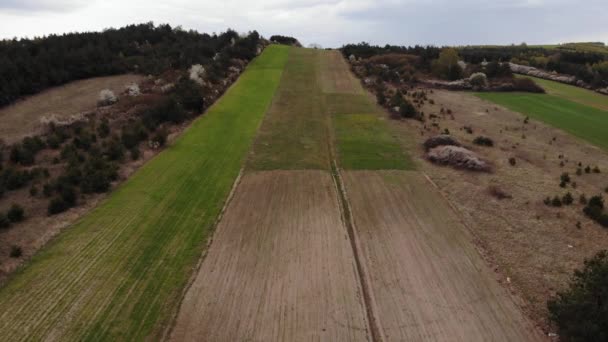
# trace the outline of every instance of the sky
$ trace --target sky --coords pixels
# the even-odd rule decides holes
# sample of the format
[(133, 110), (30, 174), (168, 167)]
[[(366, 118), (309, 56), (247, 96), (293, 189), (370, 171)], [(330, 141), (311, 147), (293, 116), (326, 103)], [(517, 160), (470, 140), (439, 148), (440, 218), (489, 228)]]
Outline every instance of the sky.
[(228, 27), (241, 32), (256, 30), (266, 37), (275, 34), (290, 35), (297, 38), (305, 45), (314, 43), (326, 47), (339, 47), (345, 44), (365, 41), (373, 44), (420, 45), (439, 45), (516, 44), (523, 42), (530, 44), (548, 44), (581, 41), (600, 41), (608, 44), (608, 0), (461, 0), (457, 1), (443, 0), (238, 0), (209, 1), (200, 0), (0, 0), (0, 38), (27, 37), (78, 31), (98, 31), (107, 28), (152, 21), (157, 24), (163, 23), (208, 33), (225, 31)]

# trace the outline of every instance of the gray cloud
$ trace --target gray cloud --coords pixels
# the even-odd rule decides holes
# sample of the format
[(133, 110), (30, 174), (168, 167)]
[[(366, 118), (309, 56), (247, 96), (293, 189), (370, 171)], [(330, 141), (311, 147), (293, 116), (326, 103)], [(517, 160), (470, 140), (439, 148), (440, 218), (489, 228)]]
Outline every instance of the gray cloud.
[(151, 21), (176, 25), (205, 32), (219, 32), (229, 27), (242, 31), (255, 29), (267, 36), (274, 34), (294, 35), (306, 44), (314, 42), (331, 47), (338, 47), (345, 43), (365, 41), (376, 44), (429, 44), (442, 45), (527, 43), (552, 43), (579, 40), (595, 40), (608, 41), (608, 28), (604, 24), (604, 17), (608, 10), (608, 0), (498, 0), (321, 0), (225, 0), (218, 2), (191, 0), (113, 0), (95, 1), (63, 0), (0, 0), (0, 21), (0, 37), (31, 36), (71, 31), (98, 30), (108, 27), (119, 27), (127, 24)]
[(92, 1), (72, 0), (0, 0), (0, 9), (15, 12), (20, 12), (19, 14), (25, 15), (40, 12), (68, 12), (75, 11), (92, 3)]

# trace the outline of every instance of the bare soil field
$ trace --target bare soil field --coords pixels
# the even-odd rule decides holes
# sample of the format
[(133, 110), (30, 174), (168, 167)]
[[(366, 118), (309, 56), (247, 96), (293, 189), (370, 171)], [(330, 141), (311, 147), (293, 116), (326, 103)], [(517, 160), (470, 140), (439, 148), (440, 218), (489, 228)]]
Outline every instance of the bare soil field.
[(93, 78), (72, 82), (62, 86), (56, 87), (29, 97), (5, 108), (0, 109), (0, 120), (2, 124), (0, 128), (0, 137), (6, 143), (12, 143), (21, 139), (26, 136), (39, 132), (41, 118), (54, 116), (60, 119), (95, 109), (99, 93), (103, 89), (111, 89), (117, 95), (124, 91), (126, 85), (139, 82), (144, 76), (128, 74), (122, 75)]
[(352, 250), (348, 238), (347, 231), (342, 222), (336, 189), (330, 174), (325, 171), (265, 171), (245, 174), (218, 227), (196, 278), (186, 294), (170, 338), (174, 341), (363, 341), (369, 338), (368, 326)]
[[(470, 228), (489, 263), (493, 265), (501, 280), (510, 290), (525, 299), (525, 311), (549, 332), (551, 328), (547, 322), (546, 301), (557, 291), (565, 288), (574, 269), (581, 267), (583, 261), (608, 245), (608, 231), (584, 216), (579, 198), (583, 193), (587, 198), (603, 193), (608, 184), (608, 154), (600, 149), (557, 129), (534, 120), (524, 123), (524, 116), (465, 93), (434, 90), (429, 96), (436, 104), (425, 104), (422, 109), (427, 115), (434, 114), (439, 118), (425, 123), (429, 130), (423, 129), (423, 124), (413, 121), (394, 123), (409, 140), (406, 144), (421, 170), (430, 176), (461, 214), (466, 225)], [(462, 143), (493, 164), (493, 173), (472, 173), (434, 165), (424, 160), (422, 142), (428, 137), (447, 129)], [(562, 196), (569, 191), (575, 200), (573, 205), (556, 208), (545, 205), (542, 201), (547, 197)], [(472, 139), (481, 135), (494, 139), (494, 147), (483, 147), (472, 144)], [(561, 173), (568, 172), (573, 182), (564, 189), (559, 186)], [(579, 163), (583, 168), (599, 166), (601, 172), (576, 174)], [(442, 107), (453, 111), (453, 117), (439, 114)], [(502, 199), (496, 197), (497, 190), (507, 197)], [(471, 126), (472, 134), (467, 133), (463, 126)], [(510, 165), (509, 158), (515, 158), (516, 165)]]
[(367, 265), (379, 329), (386, 341), (531, 341), (539, 338), (530, 322), (526, 320), (509, 295), (499, 284), (476, 250), (469, 233), (452, 210), (421, 173), (407, 171), (345, 171), (343, 175), (348, 199), (351, 205), (355, 230), (359, 240), (361, 254)]

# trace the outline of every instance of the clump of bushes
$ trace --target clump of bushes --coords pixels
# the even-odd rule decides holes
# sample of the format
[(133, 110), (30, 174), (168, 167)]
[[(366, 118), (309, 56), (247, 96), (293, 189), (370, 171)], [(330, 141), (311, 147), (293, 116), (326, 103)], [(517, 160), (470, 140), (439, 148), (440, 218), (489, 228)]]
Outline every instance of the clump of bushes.
[(493, 140), (487, 137), (481, 136), (477, 136), (473, 141), (474, 144), (484, 146), (492, 147), (494, 144)]
[(604, 213), (604, 201), (601, 195), (591, 197), (588, 201), (587, 204), (583, 209), (584, 214), (588, 217), (602, 226), (608, 228), (608, 214)]
[(18, 258), (22, 256), (23, 252), (21, 247), (16, 245), (12, 245), (10, 251), (9, 256), (12, 258)]
[(592, 258), (585, 261), (583, 269), (575, 271), (568, 289), (558, 293), (556, 297), (548, 301), (547, 305), (550, 319), (554, 322), (559, 330), (559, 334), (562, 339), (570, 341), (596, 341), (605, 340), (608, 334), (608, 251), (601, 251)]

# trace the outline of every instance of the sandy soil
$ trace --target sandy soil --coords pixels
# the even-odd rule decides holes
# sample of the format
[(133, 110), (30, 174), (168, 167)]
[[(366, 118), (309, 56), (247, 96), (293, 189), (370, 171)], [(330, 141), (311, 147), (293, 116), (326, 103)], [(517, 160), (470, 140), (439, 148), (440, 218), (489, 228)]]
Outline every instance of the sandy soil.
[(342, 223), (336, 190), (330, 173), (323, 171), (270, 171), (245, 174), (218, 227), (212, 243), (192, 285), (186, 294), (171, 335), (172, 341), (319, 341), (350, 341), (367, 340), (369, 336), (366, 317), (352, 252), (346, 229)]
[(421, 173), (408, 171), (345, 171), (343, 176), (348, 199), (351, 205), (355, 230), (359, 240), (363, 260), (367, 263), (373, 300), (377, 310), (375, 314), (381, 332), (385, 341), (524, 341), (537, 340), (539, 336), (531, 324), (526, 320), (509, 295), (499, 284), (475, 248), (469, 233), (439, 194)]
[[(600, 149), (557, 129), (532, 120), (527, 124), (523, 123), (524, 116), (465, 93), (434, 90), (428, 97), (435, 100), (435, 105), (426, 104), (423, 109), (427, 116), (433, 113), (439, 116), (437, 127), (425, 132), (421, 124), (411, 121), (395, 123), (408, 140), (410, 152), (423, 172), (428, 174), (462, 215), (484, 252), (488, 262), (494, 266), (505, 286), (526, 299), (525, 310), (548, 332), (552, 331), (546, 320), (546, 301), (556, 292), (566, 287), (574, 269), (580, 267), (583, 261), (608, 245), (608, 231), (585, 217), (578, 201), (580, 195), (585, 194), (587, 198), (602, 193), (608, 184), (608, 155)], [(493, 172), (489, 174), (464, 172), (434, 165), (424, 160), (421, 144), (426, 137), (436, 134), (446, 128), (460, 141), (493, 164)], [(570, 191), (575, 199), (575, 205), (559, 208), (548, 207), (541, 202), (548, 196), (563, 195)], [(495, 148), (481, 147), (471, 144), (472, 140), (479, 135), (490, 137), (495, 141)], [(579, 162), (584, 166), (599, 166), (603, 173), (577, 176), (576, 171)], [(568, 172), (577, 186), (563, 189), (558, 186), (562, 172)], [(500, 200), (490, 194), (490, 186), (497, 187), (513, 198)], [(439, 115), (441, 106), (453, 110), (453, 117)], [(466, 125), (472, 127), (474, 134), (469, 134), (461, 128)], [(508, 164), (509, 157), (516, 157), (516, 167)]]
[(38, 132), (41, 127), (39, 118), (55, 116), (59, 118), (66, 118), (70, 116), (95, 109), (99, 93), (103, 89), (112, 89), (117, 96), (123, 92), (126, 85), (140, 81), (143, 76), (128, 74), (123, 75), (93, 78), (72, 82), (62, 86), (52, 88), (41, 93), (31, 96), (12, 105), (0, 109), (0, 138), (7, 144), (20, 140), (24, 137)]

